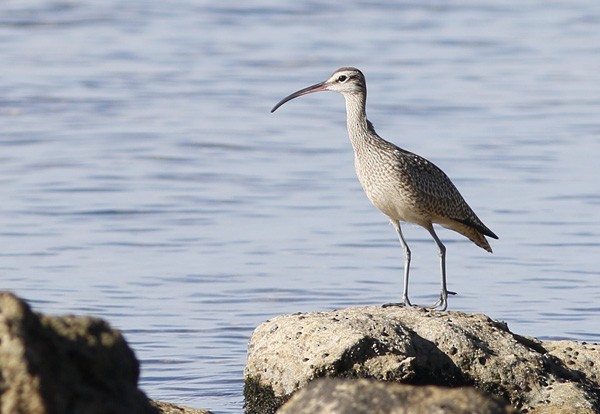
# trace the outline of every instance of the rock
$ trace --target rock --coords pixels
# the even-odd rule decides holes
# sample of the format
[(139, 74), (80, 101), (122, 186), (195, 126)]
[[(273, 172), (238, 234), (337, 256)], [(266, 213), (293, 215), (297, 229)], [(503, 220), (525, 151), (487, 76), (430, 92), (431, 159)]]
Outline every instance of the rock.
[(139, 365), (133, 353), (119, 332), (110, 328), (104, 321), (95, 318), (59, 317), (41, 316), (32, 312), (28, 305), (10, 293), (0, 293), (0, 371), (3, 384), (1, 398), (1, 413), (157, 413), (146, 397), (137, 387)]
[[(486, 393), (510, 402), (516, 408), (530, 413), (559, 411), (576, 405), (580, 413), (600, 413), (600, 390), (594, 370), (580, 371), (576, 364), (589, 366), (589, 361), (600, 361), (600, 348), (591, 347), (574, 359), (574, 352), (564, 354), (557, 345), (549, 353), (542, 342), (513, 334), (504, 323), (493, 320), (483, 315), (471, 315), (460, 312), (441, 312), (415, 308), (370, 306), (332, 311), (280, 316), (264, 323), (255, 330), (248, 347), (248, 360), (245, 372), (245, 390), (247, 413), (262, 413), (273, 412), (297, 390), (319, 377), (366, 378), (420, 385), (425, 384), (455, 387), (473, 386)], [(561, 355), (571, 355), (572, 365), (562, 359)]]
[(596, 384), (600, 383), (600, 345), (583, 343), (572, 341), (549, 341), (542, 344), (549, 354), (561, 360), (563, 364), (571, 370), (578, 372), (588, 380)]
[(341, 379), (321, 378), (310, 383), (304, 388), (298, 391), (282, 408), (278, 410), (276, 414), (348, 414), (370, 414), (374, 413), (387, 414), (428, 414), (435, 413), (470, 414), (474, 413), (483, 414), (516, 414), (515, 410), (499, 399), (487, 396), (483, 393), (472, 388), (453, 389), (436, 386), (417, 386), (363, 379)]
[[(0, 292), (0, 413), (39, 414), (65, 414), (69, 413), (86, 414), (151, 414), (173, 412), (165, 410), (160, 404), (152, 405), (144, 393), (138, 389), (139, 363), (120, 332), (111, 328), (107, 323), (98, 318), (69, 316), (61, 317), (47, 316), (34, 313), (26, 303), (9, 292)], [(192, 413), (201, 411), (179, 411)]]
[(212, 414), (210, 411), (202, 409), (197, 409), (189, 407), (175, 405), (175, 404), (168, 403), (157, 401), (151, 401), (151, 404), (162, 414)]

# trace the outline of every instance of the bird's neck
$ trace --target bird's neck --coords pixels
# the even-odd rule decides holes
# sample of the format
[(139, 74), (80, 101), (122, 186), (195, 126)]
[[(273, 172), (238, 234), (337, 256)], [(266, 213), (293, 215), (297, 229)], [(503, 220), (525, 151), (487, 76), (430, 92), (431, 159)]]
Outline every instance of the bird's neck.
[(344, 95), (346, 105), (347, 119), (347, 127), (349, 136), (355, 152), (357, 152), (368, 143), (368, 139), (374, 134), (366, 115), (366, 96), (363, 94)]

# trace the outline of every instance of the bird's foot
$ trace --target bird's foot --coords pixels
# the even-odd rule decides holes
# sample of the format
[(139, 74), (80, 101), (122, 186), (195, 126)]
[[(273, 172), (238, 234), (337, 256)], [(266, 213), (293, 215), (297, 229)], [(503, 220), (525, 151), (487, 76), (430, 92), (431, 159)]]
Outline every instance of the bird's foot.
[(434, 310), (439, 308), (440, 311), (445, 311), (447, 308), (447, 299), (448, 295), (455, 295), (458, 293), (451, 291), (441, 292), (439, 299), (431, 306), (427, 308)]
[(392, 307), (408, 307), (406, 308), (414, 307), (418, 307), (412, 304), (408, 298), (409, 297), (405, 297), (402, 302), (388, 303), (382, 305), (383, 308)]

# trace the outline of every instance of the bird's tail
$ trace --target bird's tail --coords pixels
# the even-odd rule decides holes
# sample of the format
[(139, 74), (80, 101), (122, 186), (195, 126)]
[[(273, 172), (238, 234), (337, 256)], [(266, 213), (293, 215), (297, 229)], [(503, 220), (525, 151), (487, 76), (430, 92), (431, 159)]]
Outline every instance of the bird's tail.
[[(447, 228), (455, 231), (464, 236), (468, 238), (475, 244), (485, 250), (491, 253), (493, 252), (491, 247), (488, 241), (483, 233), (476, 229), (466, 224), (462, 223), (453, 220), (449, 222), (439, 223), (443, 226)], [(490, 232), (493, 236), (492, 237), (496, 235)]]

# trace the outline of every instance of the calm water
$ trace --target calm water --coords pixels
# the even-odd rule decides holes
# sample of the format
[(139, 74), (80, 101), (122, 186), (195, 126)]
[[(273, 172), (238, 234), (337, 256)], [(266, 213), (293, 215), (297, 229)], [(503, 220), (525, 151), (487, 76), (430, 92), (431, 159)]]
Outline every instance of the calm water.
[[(313, 95), (290, 102), (273, 115), (268, 110), (286, 94), (324, 79), (338, 66), (355, 65), (365, 72), (369, 85), (369, 115), (383, 137), (429, 158), (446, 171), (484, 222), (500, 236), (492, 256), (450, 231), (438, 231), (448, 248), (449, 288), (460, 293), (450, 300), (450, 309), (482, 313), (507, 321), (514, 332), (542, 337), (600, 341), (600, 167), (600, 7), (596, 1), (512, 2), (445, 2), (349, 1), (336, 6), (318, 2), (98, 1), (82, 2), (33, 0), (0, 2), (0, 189), (0, 272), (3, 289), (13, 290), (42, 312), (97, 315), (123, 330), (142, 363), (141, 387), (153, 398), (231, 414), (242, 411), (242, 376), (248, 339), (254, 327), (272, 315), (387, 302), (400, 299), (402, 255), (393, 230), (365, 198), (354, 175), (351, 148), (346, 135), (343, 99), (334, 93)], [(439, 290), (436, 246), (423, 229), (407, 225), (405, 234), (413, 251), (412, 295), (417, 303), (433, 303)]]

